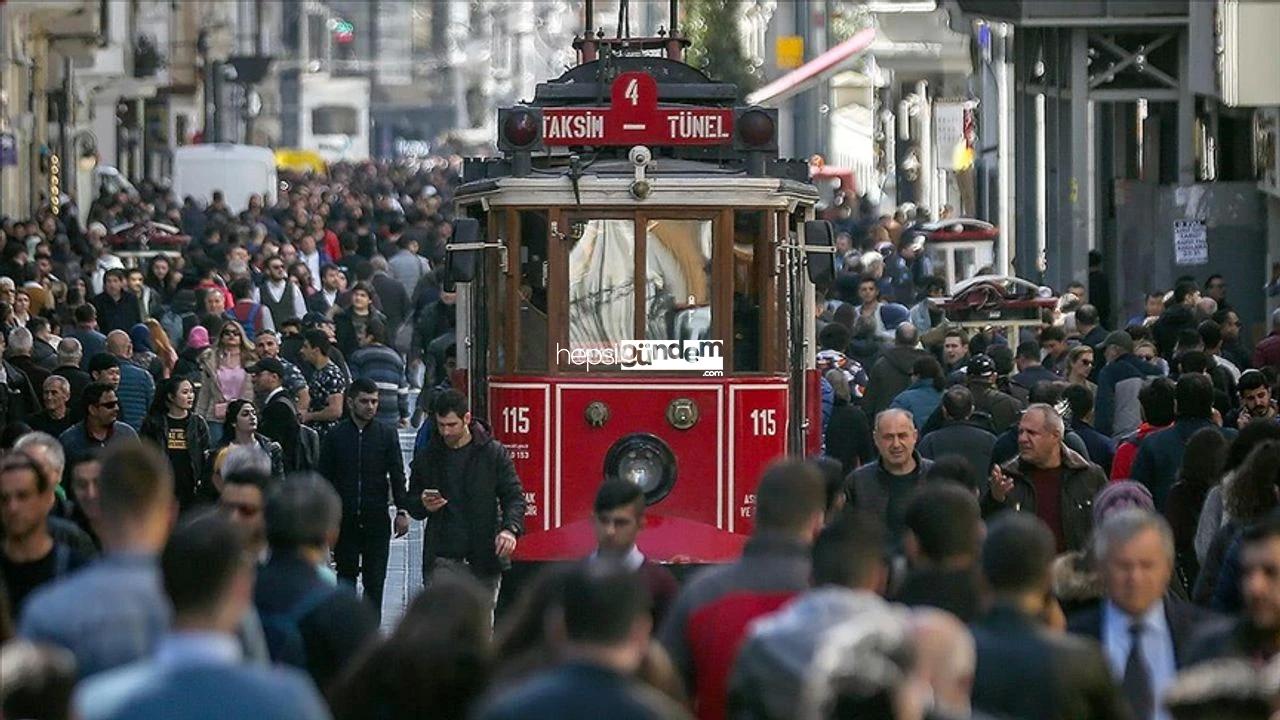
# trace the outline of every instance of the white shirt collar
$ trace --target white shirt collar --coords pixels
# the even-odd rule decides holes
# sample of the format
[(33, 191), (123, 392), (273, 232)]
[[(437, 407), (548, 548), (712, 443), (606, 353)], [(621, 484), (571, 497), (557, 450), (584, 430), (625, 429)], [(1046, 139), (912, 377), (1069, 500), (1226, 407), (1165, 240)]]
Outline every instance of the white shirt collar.
[[(622, 560), (622, 564), (628, 569), (632, 571), (637, 571), (642, 567), (647, 557), (633, 544)], [(593, 552), (590, 558), (593, 560), (600, 558), (599, 550)]]

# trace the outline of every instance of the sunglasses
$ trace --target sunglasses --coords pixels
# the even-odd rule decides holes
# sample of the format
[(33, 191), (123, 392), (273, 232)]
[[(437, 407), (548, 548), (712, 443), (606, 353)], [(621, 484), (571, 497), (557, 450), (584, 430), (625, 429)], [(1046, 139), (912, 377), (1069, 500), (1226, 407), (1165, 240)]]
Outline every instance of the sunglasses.
[(1083, 359), (1078, 361), (1080, 364), (1088, 366), (1092, 366), (1095, 362), (1092, 360), (1087, 359)]
[(110, 401), (108, 402), (101, 402), (96, 404), (98, 407), (106, 409), (116, 409), (120, 406), (118, 401)]
[(226, 337), (239, 337), (239, 332), (233, 329), (231, 330), (226, 330), (221, 332), (221, 336)]

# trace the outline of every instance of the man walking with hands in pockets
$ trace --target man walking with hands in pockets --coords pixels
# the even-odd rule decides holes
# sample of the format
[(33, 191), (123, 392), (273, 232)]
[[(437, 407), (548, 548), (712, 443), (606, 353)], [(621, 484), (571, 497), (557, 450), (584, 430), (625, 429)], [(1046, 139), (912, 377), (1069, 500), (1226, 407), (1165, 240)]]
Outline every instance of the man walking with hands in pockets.
[(470, 574), (492, 592), (496, 603), (502, 572), (508, 568), (524, 523), (525, 503), (522, 487), (508, 452), (483, 423), (472, 418), (466, 398), (456, 390), (445, 390), (434, 399), (431, 410), (436, 428), (426, 446), (417, 452), (411, 465), (410, 496), (419, 500), (408, 504), (411, 516), (427, 520), (423, 545), (423, 576), (425, 586), (448, 574)]

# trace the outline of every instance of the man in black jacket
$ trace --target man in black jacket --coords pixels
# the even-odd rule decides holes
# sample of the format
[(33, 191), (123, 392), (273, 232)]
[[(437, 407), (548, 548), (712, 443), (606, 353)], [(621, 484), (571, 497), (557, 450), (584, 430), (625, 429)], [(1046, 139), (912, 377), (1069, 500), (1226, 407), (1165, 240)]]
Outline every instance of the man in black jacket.
[(254, 390), (264, 397), (261, 406), (259, 432), (281, 445), (286, 472), (292, 472), (300, 469), (298, 454), (299, 437), (301, 430), (296, 407), (283, 386), (283, 379), (288, 373), (283, 363), (277, 358), (264, 357), (246, 370), (253, 376)]
[(371, 380), (356, 380), (347, 390), (348, 417), (327, 433), (322, 443), (319, 470), (336, 488), (342, 500), (343, 511), (340, 536), (334, 550), (339, 578), (354, 585), (357, 577), (362, 575), (365, 597), (380, 614), (388, 558), (391, 529), (387, 505), (388, 493), (396, 506), (395, 533), (398, 538), (408, 532), (409, 522), (402, 455), (396, 428), (376, 419), (379, 392)]
[(972, 626), (977, 652), (977, 663), (973, 688), (974, 708), (997, 716), (1025, 720), (1062, 720), (1085, 717), (1100, 720), (1130, 718), (1128, 709), (1107, 671), (1106, 662), (1096, 643), (1083, 638), (1053, 634), (1041, 619), (1052, 615), (1051, 566), (1056, 553), (1055, 538), (1043, 521), (1027, 513), (1007, 513), (993, 523), (983, 546), (981, 566), (995, 600), (991, 612)]
[(423, 579), (426, 586), (441, 575), (469, 573), (486, 585), (496, 599), (503, 571), (508, 568), (520, 534), (526, 505), (520, 481), (506, 448), (494, 438), (486, 426), (471, 417), (467, 400), (460, 392), (450, 389), (439, 393), (431, 405), (436, 428), (426, 446), (419, 450), (412, 461), (409, 514), (418, 519), (430, 518), (426, 527), (423, 549)]
[(945, 421), (941, 427), (924, 435), (918, 446), (921, 456), (933, 461), (946, 455), (960, 455), (968, 461), (975, 471), (985, 476), (989, 472), (996, 438), (988, 423), (981, 422), (973, 418), (974, 405), (972, 392), (966, 386), (952, 386), (943, 395), (941, 407)]

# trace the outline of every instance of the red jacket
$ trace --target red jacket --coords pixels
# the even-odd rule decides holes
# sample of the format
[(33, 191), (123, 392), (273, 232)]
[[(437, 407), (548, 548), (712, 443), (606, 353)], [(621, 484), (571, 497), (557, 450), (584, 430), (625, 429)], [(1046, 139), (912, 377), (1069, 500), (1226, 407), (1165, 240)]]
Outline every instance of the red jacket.
[(1251, 360), (1254, 368), (1260, 368), (1271, 366), (1280, 369), (1280, 330), (1276, 330), (1257, 344)]
[(342, 252), (338, 236), (330, 228), (325, 228), (321, 248), (328, 257), (332, 259), (336, 259), (342, 257)]
[(757, 532), (746, 545), (743, 556), (735, 563), (708, 569), (691, 580), (683, 589), (661, 628), (659, 640), (667, 651), (695, 701), (696, 716), (700, 720), (725, 720), (729, 675), (738, 651), (745, 639), (747, 626), (756, 618), (775, 611), (798, 593), (808, 588), (811, 567), (809, 549), (798, 541), (768, 533)]
[(1138, 445), (1141, 440), (1155, 431), (1163, 429), (1170, 426), (1154, 426), (1144, 421), (1134, 434), (1124, 439), (1118, 446), (1113, 461), (1110, 478), (1112, 482), (1130, 479), (1133, 464), (1137, 455)]

